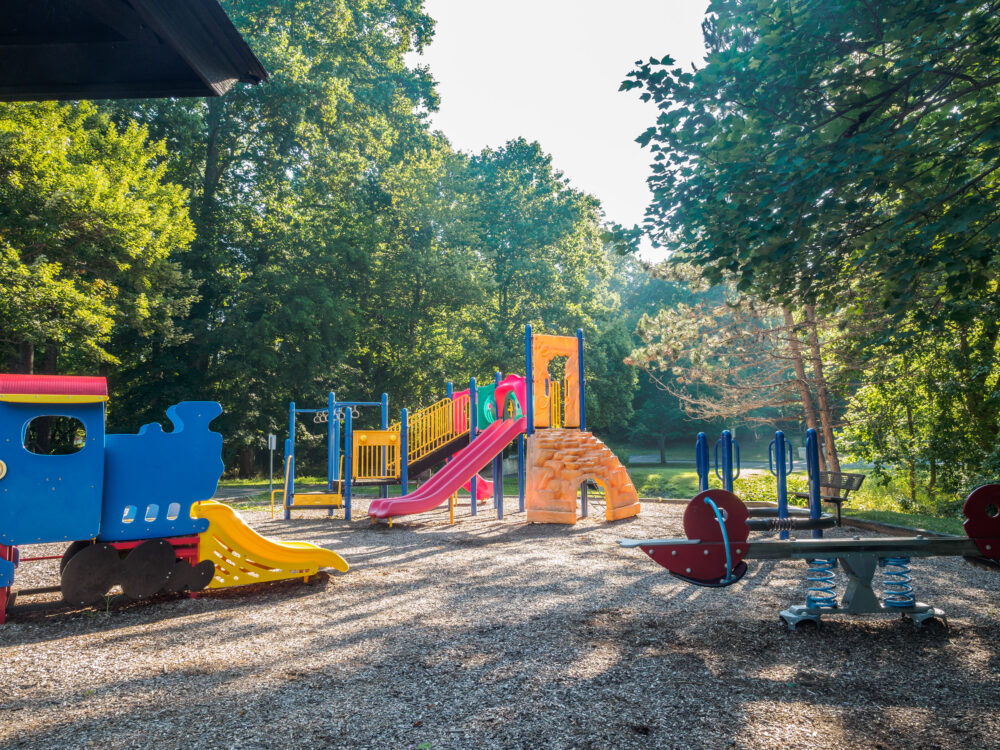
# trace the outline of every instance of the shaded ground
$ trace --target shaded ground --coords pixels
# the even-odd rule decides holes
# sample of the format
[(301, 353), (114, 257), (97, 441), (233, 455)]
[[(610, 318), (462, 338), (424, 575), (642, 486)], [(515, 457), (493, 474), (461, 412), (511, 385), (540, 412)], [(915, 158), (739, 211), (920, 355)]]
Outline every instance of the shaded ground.
[[(331, 747), (356, 748), (975, 748), (1000, 747), (1000, 576), (945, 558), (914, 561), (918, 597), (949, 612), (950, 631), (931, 623), (921, 631), (902, 619), (832, 619), (820, 630), (787, 631), (776, 612), (804, 597), (804, 563), (752, 563), (747, 578), (726, 590), (707, 590), (683, 585), (638, 552), (622, 550), (614, 543), (618, 537), (679, 536), (682, 505), (645, 504), (640, 518), (609, 525), (588, 519), (573, 527), (525, 525), (510, 499), (505, 522), (483, 508), (474, 520), (463, 506), (453, 527), (443, 511), (399, 521), (393, 528), (369, 525), (360, 501), (352, 524), (320, 517), (271, 522), (260, 512), (245, 514), (267, 536), (314, 541), (344, 554), (353, 570), (312, 585), (281, 585), (262, 594), (179, 599), (114, 611), (15, 621), (0, 629), (0, 653), (7, 680), (0, 702), (0, 747), (225, 748)], [(51, 563), (19, 570), (21, 586), (50, 584)]]

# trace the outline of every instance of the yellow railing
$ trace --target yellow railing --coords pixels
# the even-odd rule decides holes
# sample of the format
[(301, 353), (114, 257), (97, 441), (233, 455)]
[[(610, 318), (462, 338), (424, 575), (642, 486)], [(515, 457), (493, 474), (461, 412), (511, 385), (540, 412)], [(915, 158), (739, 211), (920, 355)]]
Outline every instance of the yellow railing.
[[(431, 406), (408, 415), (407, 450), (409, 463), (416, 462), (469, 431), (469, 398), (467, 394), (451, 399), (444, 399)], [(353, 450), (353, 479), (358, 480), (392, 480), (400, 478), (400, 423), (395, 423), (386, 430), (354, 431), (352, 444)]]
[(555, 428), (562, 428), (564, 425), (564, 403), (562, 397), (562, 382), (558, 381), (549, 381), (549, 397), (550, 419), (550, 427)]
[(352, 449), (352, 475), (355, 480), (394, 480), (400, 476), (400, 435), (398, 430), (358, 430), (353, 432)]
[(409, 462), (415, 462), (427, 456), (468, 431), (468, 397), (454, 400), (444, 399), (431, 406), (414, 413), (408, 416), (408, 442), (407, 449)]

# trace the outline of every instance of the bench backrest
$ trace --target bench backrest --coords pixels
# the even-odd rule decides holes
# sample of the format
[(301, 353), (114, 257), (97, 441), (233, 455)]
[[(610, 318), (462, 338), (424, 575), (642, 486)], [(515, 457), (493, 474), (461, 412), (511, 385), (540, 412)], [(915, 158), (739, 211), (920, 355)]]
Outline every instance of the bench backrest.
[(843, 473), (826, 471), (822, 471), (817, 473), (821, 488), (827, 488), (838, 491), (838, 495), (842, 492), (845, 496), (849, 492), (859, 490), (866, 475), (853, 473)]

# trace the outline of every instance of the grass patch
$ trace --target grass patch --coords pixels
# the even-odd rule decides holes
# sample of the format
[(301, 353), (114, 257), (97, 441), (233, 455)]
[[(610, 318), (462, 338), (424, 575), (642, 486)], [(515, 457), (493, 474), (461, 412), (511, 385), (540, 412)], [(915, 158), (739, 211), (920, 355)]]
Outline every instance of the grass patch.
[(965, 536), (962, 520), (951, 518), (939, 518), (931, 516), (890, 511), (864, 510), (845, 509), (845, 516), (919, 529)]

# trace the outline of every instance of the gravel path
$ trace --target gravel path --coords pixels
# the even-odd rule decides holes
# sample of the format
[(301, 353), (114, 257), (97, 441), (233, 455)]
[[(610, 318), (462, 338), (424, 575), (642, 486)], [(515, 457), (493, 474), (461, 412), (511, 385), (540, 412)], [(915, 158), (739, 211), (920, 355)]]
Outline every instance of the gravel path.
[[(147, 603), (117, 610), (17, 619), (0, 629), (0, 654), (6, 678), (0, 701), (0, 746), (40, 748), (357, 748), (442, 750), (448, 748), (1000, 748), (1000, 576), (943, 557), (913, 563), (917, 594), (949, 613), (950, 631), (932, 623), (919, 632), (903, 619), (833, 618), (820, 630), (787, 631), (776, 612), (804, 598), (804, 563), (751, 563), (746, 579), (725, 590), (684, 586), (637, 551), (618, 549), (617, 537), (680, 536), (683, 505), (645, 503), (641, 517), (611, 524), (586, 519), (574, 527), (526, 525), (509, 498), (506, 521), (497, 521), (491, 509), (471, 520), (465, 507), (452, 527), (444, 510), (400, 521), (392, 528), (370, 525), (360, 501), (354, 524), (317, 517), (281, 522), (256, 512), (244, 515), (267, 536), (318, 542), (345, 555), (353, 570), (312, 584), (280, 584), (254, 596), (238, 593)], [(19, 586), (51, 584), (55, 564), (35, 563), (21, 567)]]

